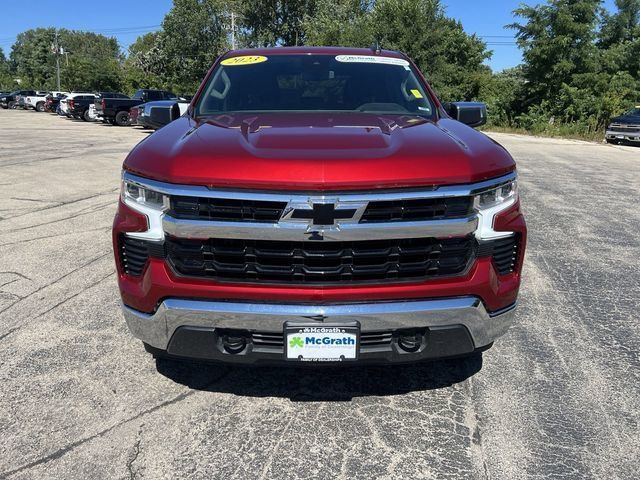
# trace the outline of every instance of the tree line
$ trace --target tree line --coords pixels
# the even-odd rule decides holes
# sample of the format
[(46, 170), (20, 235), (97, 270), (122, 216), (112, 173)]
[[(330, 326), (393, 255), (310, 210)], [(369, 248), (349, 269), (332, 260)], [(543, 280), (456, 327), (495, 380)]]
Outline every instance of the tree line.
[(368, 47), (376, 42), (384, 48), (403, 51), (413, 58), (443, 100), (478, 100), (487, 102), (492, 125), (541, 133), (588, 136), (601, 132), (610, 117), (640, 102), (640, 0), (616, 0), (613, 13), (604, 9), (602, 0), (549, 0), (537, 6), (522, 6), (513, 12), (518, 21), (510, 25), (523, 55), (522, 65), (500, 72), (493, 72), (486, 64), (492, 53), (478, 35), (466, 33), (460, 22), (447, 16), (441, 0), (175, 0), (158, 31), (140, 36), (123, 55), (116, 39), (94, 33), (50, 28), (33, 29), (19, 34), (7, 58), (0, 50), (0, 88), (55, 88), (55, 55), (52, 49), (56, 39), (66, 52), (58, 57), (61, 64), (61, 81), (63, 89), (114, 90), (130, 93), (138, 88), (165, 88), (184, 94), (193, 93), (215, 58), (231, 48), (231, 27), (235, 26), (233, 37), (237, 47), (321, 45)]

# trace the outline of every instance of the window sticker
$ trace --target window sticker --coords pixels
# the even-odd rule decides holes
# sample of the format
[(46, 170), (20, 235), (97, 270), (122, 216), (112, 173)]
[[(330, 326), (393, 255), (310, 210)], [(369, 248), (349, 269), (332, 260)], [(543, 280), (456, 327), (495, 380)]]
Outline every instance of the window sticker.
[(408, 68), (410, 63), (406, 60), (398, 58), (385, 57), (377, 56), (355, 55), (339, 55), (335, 57), (336, 61), (346, 63), (370, 63), (383, 64), (403, 66), (403, 67)]
[(412, 89), (410, 90), (413, 95), (416, 99), (420, 99), (424, 98), (420, 91), (417, 89)]
[(221, 60), (221, 65), (228, 66), (233, 66), (248, 65), (260, 63), (264, 62), (268, 60), (268, 58), (264, 56), (240, 56), (228, 58), (222, 61)]

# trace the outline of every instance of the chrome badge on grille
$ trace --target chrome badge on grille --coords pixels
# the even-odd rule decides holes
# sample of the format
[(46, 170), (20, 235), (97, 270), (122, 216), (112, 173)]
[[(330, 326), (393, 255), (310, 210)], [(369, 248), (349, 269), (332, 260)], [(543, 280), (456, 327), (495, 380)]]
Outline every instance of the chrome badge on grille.
[(340, 224), (358, 224), (367, 206), (368, 202), (364, 201), (341, 201), (337, 198), (314, 197), (310, 197), (305, 201), (292, 200), (288, 203), (280, 219), (280, 223), (304, 223), (308, 225), (310, 230), (319, 230), (315, 227), (323, 227), (320, 229), (339, 229)]

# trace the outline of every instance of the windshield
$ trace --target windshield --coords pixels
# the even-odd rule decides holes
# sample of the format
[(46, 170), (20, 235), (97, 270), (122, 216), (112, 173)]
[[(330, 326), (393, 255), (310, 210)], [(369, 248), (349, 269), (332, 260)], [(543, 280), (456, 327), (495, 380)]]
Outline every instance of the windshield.
[(245, 56), (227, 58), (220, 63), (209, 80), (195, 107), (195, 116), (203, 116), (235, 112), (358, 112), (433, 116), (434, 109), (429, 98), (408, 61), (398, 58), (358, 55), (343, 55), (297, 55)]
[(630, 116), (640, 116), (640, 107), (637, 107), (625, 112), (624, 116), (625, 115)]

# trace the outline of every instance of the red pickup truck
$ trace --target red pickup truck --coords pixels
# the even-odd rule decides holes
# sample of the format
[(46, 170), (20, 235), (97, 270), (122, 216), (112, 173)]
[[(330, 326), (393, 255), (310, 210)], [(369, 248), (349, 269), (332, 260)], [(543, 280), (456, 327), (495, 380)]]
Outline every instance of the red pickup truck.
[(205, 78), (187, 113), (139, 143), (124, 161), (121, 196), (113, 228), (113, 241), (124, 315), (130, 330), (153, 355), (239, 363), (409, 363), (432, 358), (461, 357), (487, 349), (512, 323), (521, 276), (527, 229), (520, 207), (515, 162), (504, 148), (472, 127), (486, 122), (485, 105), (472, 103), (441, 104), (414, 62), (399, 52), (381, 50), (297, 47), (232, 51), (219, 58)]

